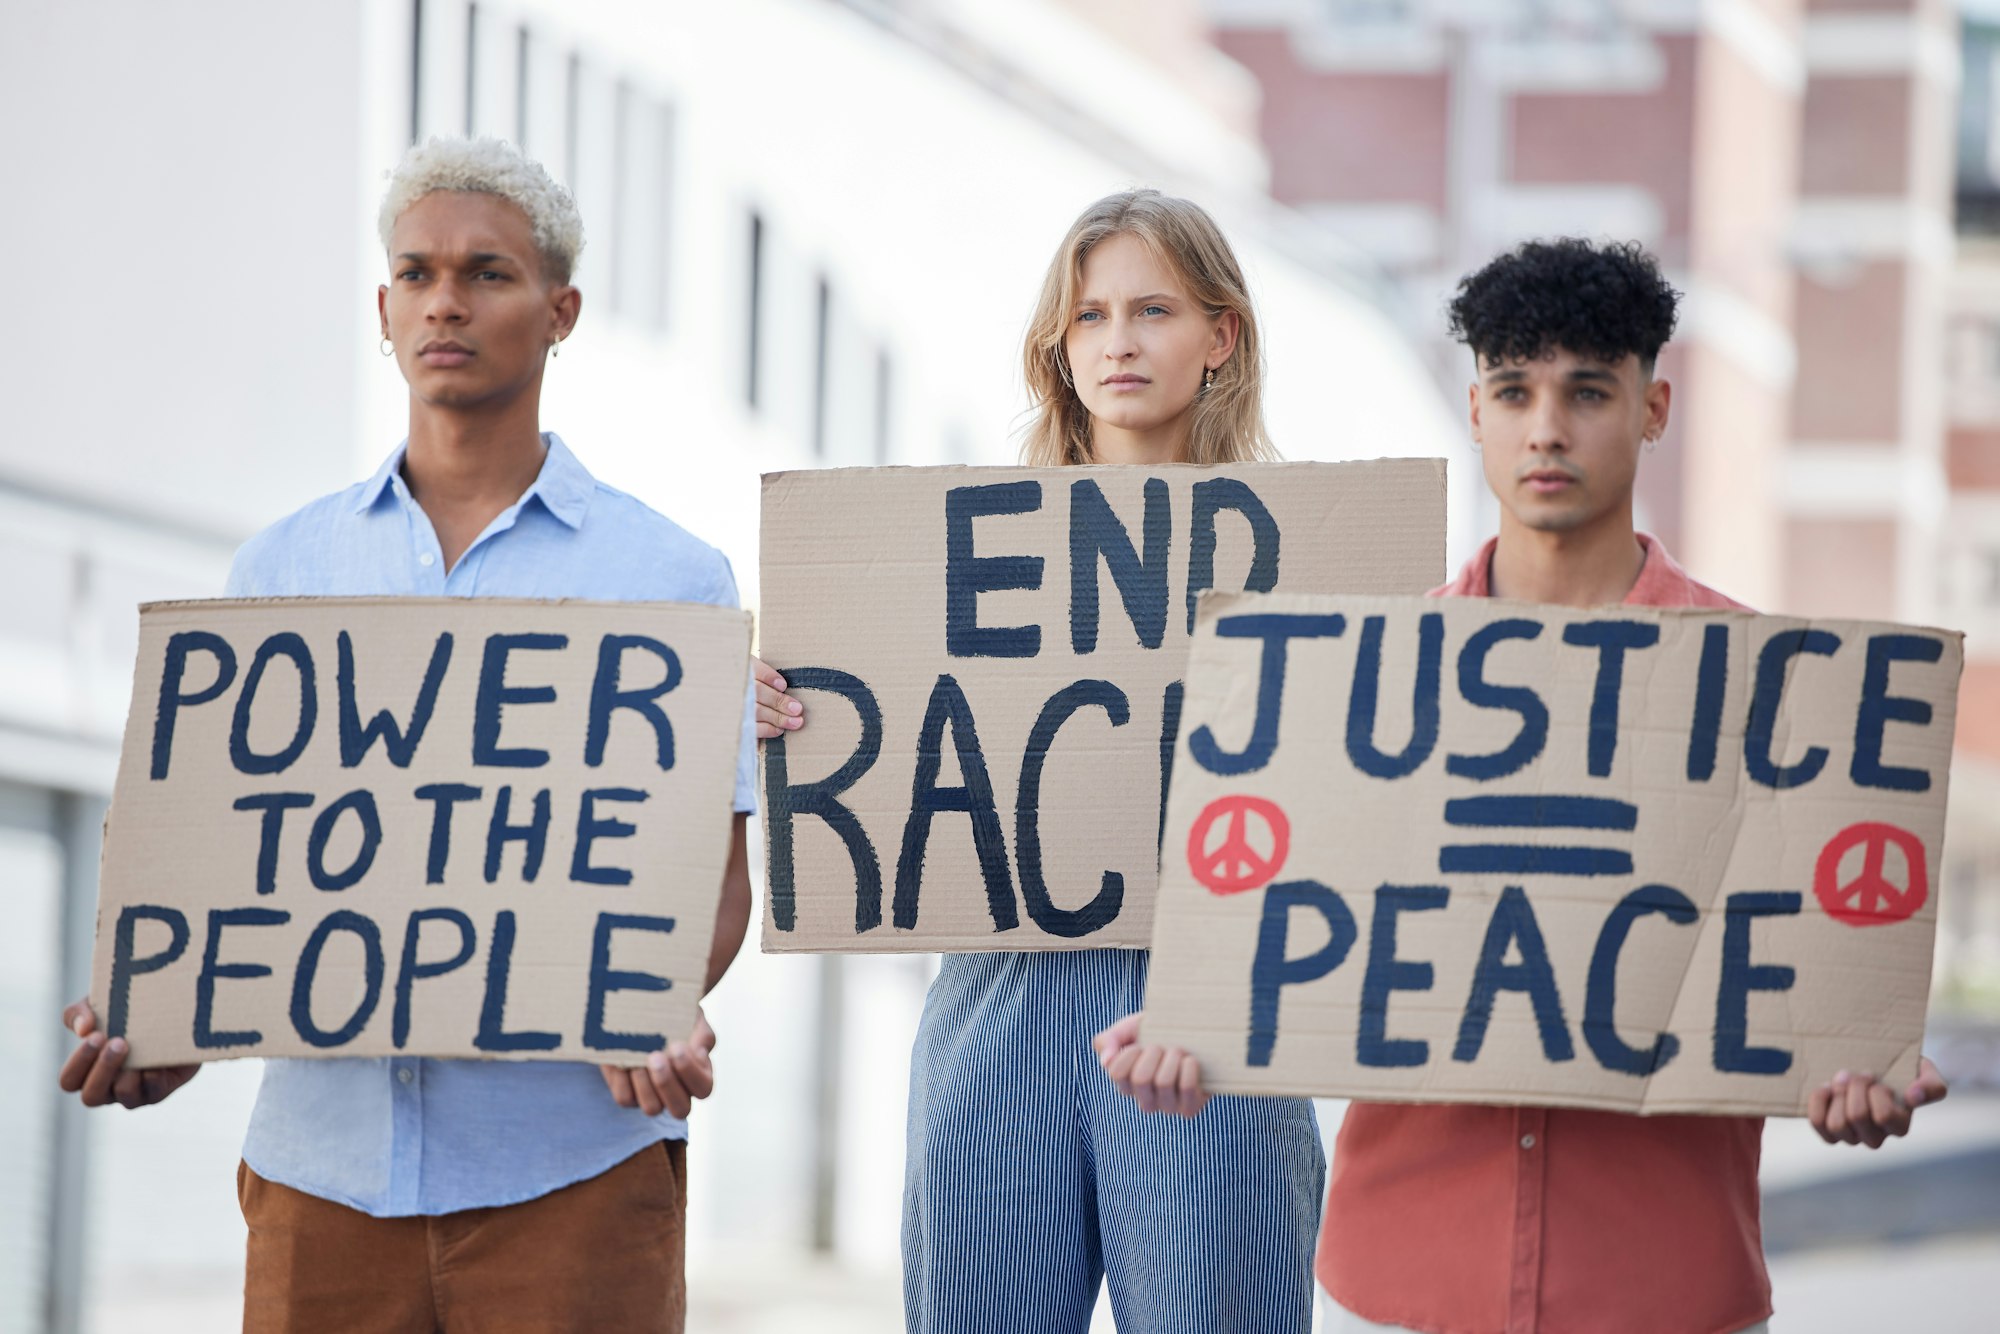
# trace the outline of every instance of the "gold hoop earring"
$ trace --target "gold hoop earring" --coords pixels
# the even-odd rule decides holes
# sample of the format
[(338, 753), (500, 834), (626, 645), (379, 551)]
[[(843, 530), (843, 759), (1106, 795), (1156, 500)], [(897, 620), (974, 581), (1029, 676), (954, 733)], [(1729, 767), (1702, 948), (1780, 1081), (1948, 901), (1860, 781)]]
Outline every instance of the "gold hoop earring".
[(393, 356), (394, 350), (392, 341), (385, 335), (379, 341), (379, 349), (382, 356), (387, 357)]

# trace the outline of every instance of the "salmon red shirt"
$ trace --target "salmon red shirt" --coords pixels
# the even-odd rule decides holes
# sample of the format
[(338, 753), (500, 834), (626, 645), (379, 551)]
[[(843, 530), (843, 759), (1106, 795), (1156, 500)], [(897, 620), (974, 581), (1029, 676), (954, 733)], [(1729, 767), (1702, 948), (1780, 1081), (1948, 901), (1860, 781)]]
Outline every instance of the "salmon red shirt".
[[(1761, 1117), (1640, 1116), (1576, 1109), (1354, 1103), (1339, 1132), (1317, 1262), (1318, 1278), (1337, 1302), (1365, 1320), (1436, 1334), (1730, 1334), (1768, 1318), (1772, 1308), (1760, 1232), (1758, 1177)], [(1654, 537), (1638, 535), (1646, 559), (1625, 605), (1723, 609), (1741, 605), (1689, 578)], [(1487, 597), (1494, 540), (1434, 595)]]

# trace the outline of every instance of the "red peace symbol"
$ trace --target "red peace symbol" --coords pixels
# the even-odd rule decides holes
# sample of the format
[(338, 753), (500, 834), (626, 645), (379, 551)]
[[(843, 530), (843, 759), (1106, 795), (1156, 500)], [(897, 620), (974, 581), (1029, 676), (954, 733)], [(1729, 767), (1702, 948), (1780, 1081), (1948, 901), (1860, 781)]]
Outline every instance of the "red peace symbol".
[[(1258, 889), (1273, 880), (1286, 859), (1289, 846), (1289, 821), (1281, 809), (1271, 801), (1249, 796), (1226, 796), (1211, 803), (1201, 812), (1190, 833), (1187, 850), (1190, 869), (1197, 880), (1218, 895)], [(1255, 815), (1271, 833), (1269, 853), (1262, 852), (1249, 840), (1249, 817)], [(1220, 844), (1209, 847), (1210, 833), (1226, 816), (1228, 822)]]
[[(1858, 927), (1882, 925), (1908, 919), (1926, 902), (1928, 885), (1924, 848), (1918, 837), (1894, 825), (1866, 821), (1846, 827), (1826, 844), (1816, 863), (1814, 891), (1828, 915), (1845, 924)], [(1901, 850), (1907, 867), (1907, 886), (1897, 886), (1884, 874), (1885, 850), (1891, 842)], [(1857, 845), (1866, 845), (1862, 871), (1843, 885), (1840, 879), (1840, 865), (1845, 854)]]

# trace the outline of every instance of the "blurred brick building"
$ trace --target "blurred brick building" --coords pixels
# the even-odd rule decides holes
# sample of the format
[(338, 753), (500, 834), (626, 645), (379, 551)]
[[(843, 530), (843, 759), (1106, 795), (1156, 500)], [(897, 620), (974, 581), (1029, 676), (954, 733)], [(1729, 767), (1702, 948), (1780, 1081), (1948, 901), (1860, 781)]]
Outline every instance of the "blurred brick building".
[[(2000, 998), (2000, 778), (2000, 176), (1990, 140), (1998, 27), (1985, 27), (1970, 0), (1962, 80), (1959, 9), (1943, 0), (1207, 0), (1219, 47), (1258, 76), (1272, 193), (1369, 256), (1394, 278), (1410, 331), (1431, 340), (1441, 388), (1461, 403), (1471, 366), (1443, 336), (1443, 307), (1459, 276), (1521, 238), (1566, 234), (1639, 239), (1657, 252), (1687, 297), (1682, 328), (1661, 369), (1681, 389), (1673, 430), (1640, 470), (1640, 518), (1707, 580), (1766, 610), (1940, 623), (1968, 630), (1939, 974), (1944, 999)], [(1961, 145), (1958, 181), (1977, 195), (1962, 244), (1954, 235), (1954, 126)]]

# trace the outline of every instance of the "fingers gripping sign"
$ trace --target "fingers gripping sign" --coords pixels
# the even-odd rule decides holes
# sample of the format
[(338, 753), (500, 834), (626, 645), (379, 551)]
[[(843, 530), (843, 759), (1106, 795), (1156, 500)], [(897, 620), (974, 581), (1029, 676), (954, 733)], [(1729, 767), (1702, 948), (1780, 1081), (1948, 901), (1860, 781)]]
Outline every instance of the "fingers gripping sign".
[(760, 740), (770, 739), (803, 726), (803, 704), (787, 694), (788, 684), (779, 672), (761, 659), (753, 656), (752, 671), (756, 694), (756, 733)]

